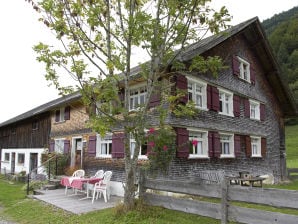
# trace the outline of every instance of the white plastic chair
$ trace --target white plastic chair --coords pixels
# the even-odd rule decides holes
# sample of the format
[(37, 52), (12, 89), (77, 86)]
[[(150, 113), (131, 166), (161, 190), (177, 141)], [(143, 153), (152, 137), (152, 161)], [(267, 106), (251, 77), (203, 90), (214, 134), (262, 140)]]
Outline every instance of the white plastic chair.
[(104, 174), (104, 170), (98, 170), (95, 174), (95, 175), (90, 178), (103, 178)]
[[(85, 171), (81, 169), (75, 171), (74, 172), (70, 178), (69, 176), (69, 181), (71, 185), (72, 180), (78, 178), (83, 178), (85, 175)], [(66, 186), (65, 189), (65, 194), (67, 194), (68, 186)], [(74, 188), (73, 190), (75, 190)]]
[(101, 197), (101, 193), (103, 194), (105, 202), (107, 202), (110, 198), (110, 180), (112, 175), (112, 171), (106, 171), (104, 174), (103, 180), (100, 181), (94, 185), (93, 195), (92, 199), (92, 203), (94, 203), (94, 200), (96, 196), (96, 201), (100, 195)]

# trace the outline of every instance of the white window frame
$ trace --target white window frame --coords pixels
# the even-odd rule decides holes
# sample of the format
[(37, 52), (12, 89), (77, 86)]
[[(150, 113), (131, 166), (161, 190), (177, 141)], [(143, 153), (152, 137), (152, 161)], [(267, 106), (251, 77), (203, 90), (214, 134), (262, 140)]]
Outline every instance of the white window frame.
[[(55, 143), (54, 147), (54, 151), (57, 153), (59, 153), (63, 154), (64, 152), (64, 144), (65, 138), (56, 138), (58, 139), (54, 139)], [(61, 148), (58, 147), (61, 146)]]
[[(219, 96), (220, 106), (222, 109), (222, 111), (219, 111), (219, 114), (230, 116), (234, 116), (233, 111), (233, 93), (229, 91), (221, 89), (219, 89)], [(228, 97), (228, 100), (226, 100), (226, 97)]]
[[(17, 159), (17, 163), (20, 164), (24, 164), (25, 162), (25, 153), (18, 153)], [(20, 156), (21, 154), (23, 157), (23, 162), (19, 162)]]
[[(5, 152), (4, 155), (4, 160), (5, 162), (9, 162), (10, 161), (10, 157), (11, 157), (9, 152)], [(6, 158), (7, 156), (8, 154), (8, 159)]]
[(250, 83), (251, 82), (250, 79), (250, 63), (238, 56), (237, 56), (239, 63), (239, 67), (240, 73), (239, 77), (244, 80)]
[[(130, 88), (129, 93), (129, 111), (134, 111), (139, 109), (140, 107), (140, 105), (144, 104), (146, 102), (147, 92), (147, 88), (146, 84), (139, 84), (141, 85), (137, 85)], [(146, 90), (144, 92), (140, 91), (142, 90)], [(141, 100), (143, 97), (143, 102), (141, 102)], [(131, 93), (134, 92), (134, 94)]]
[[(112, 133), (108, 133), (103, 137), (102, 137), (98, 134), (97, 133), (96, 150), (96, 157), (107, 158), (111, 158), (112, 156)], [(105, 145), (106, 147), (106, 153), (103, 153), (103, 149), (102, 146)]]
[(250, 112), (249, 110), (250, 115), (250, 119), (259, 120), (260, 120), (260, 102), (253, 100), (249, 99), (250, 108), (249, 106), (249, 108)]
[(251, 157), (262, 157), (261, 150), (261, 137), (257, 136), (250, 136), (251, 140)]
[[(130, 150), (131, 156), (132, 158), (134, 153), (136, 142), (134, 138), (130, 138)], [(142, 152), (142, 146), (140, 146), (139, 149), (138, 159), (148, 159), (147, 155), (143, 155), (141, 154)]]
[[(190, 159), (197, 158), (209, 158), (208, 138), (208, 132), (204, 130), (196, 129), (188, 129), (189, 133), (190, 149), (189, 157)], [(197, 146), (193, 145), (192, 142), (193, 140), (197, 140), (199, 144)], [(199, 153), (198, 146), (201, 145), (201, 153)], [(199, 136), (200, 134), (201, 136), (201, 137)], [(197, 153), (194, 152), (197, 151)]]
[[(234, 140), (234, 134), (228, 133), (219, 133), (220, 137), (220, 145), (221, 153), (220, 158), (235, 158)], [(229, 153), (223, 153), (223, 148), (225, 147), (225, 143), (229, 143)], [(224, 136), (228, 136), (230, 138), (228, 139), (223, 139)]]
[[(188, 93), (188, 100), (190, 100), (194, 102), (195, 103), (195, 107), (202, 110), (207, 110), (207, 83), (204, 82), (198, 79), (196, 79), (192, 77), (187, 77)], [(201, 97), (201, 105), (198, 104), (197, 96)], [(201, 88), (201, 92), (196, 91), (198, 88), (199, 87)], [(189, 96), (191, 95), (192, 97)], [(190, 88), (191, 86), (191, 90)]]
[(59, 120), (57, 121), (55, 121), (57, 123), (66, 121), (65, 120), (64, 117), (65, 119), (64, 113), (65, 115), (65, 107), (62, 107), (60, 108), (59, 109), (55, 111), (55, 120), (56, 120), (56, 111), (60, 110), (59, 111)]

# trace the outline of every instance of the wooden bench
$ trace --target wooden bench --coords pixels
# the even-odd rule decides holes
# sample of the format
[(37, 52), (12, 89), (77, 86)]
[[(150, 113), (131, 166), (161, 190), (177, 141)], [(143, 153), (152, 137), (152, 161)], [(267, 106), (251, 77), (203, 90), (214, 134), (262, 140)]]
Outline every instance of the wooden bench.
[[(228, 177), (229, 181), (230, 179), (230, 184), (240, 184), (242, 186), (247, 186), (247, 185), (251, 187), (262, 187), (263, 181), (267, 178), (257, 177), (244, 178), (238, 177)], [(254, 185), (257, 183), (258, 183), (258, 185)]]

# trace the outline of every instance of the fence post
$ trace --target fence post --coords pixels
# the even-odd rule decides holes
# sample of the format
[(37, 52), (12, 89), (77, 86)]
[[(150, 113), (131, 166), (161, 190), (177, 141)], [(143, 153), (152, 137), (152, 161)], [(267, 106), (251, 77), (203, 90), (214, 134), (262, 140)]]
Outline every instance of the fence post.
[(221, 205), (221, 224), (227, 224), (228, 222), (228, 205), (229, 207), (228, 200), (228, 189), (229, 181), (227, 177), (224, 177), (221, 183), (222, 192)]
[(144, 171), (141, 167), (140, 169), (139, 178), (139, 198), (142, 199), (143, 199), (144, 194), (146, 190), (145, 189), (145, 185), (144, 187), (145, 181), (145, 169)]
[(48, 170), (48, 180), (50, 180), (50, 176), (51, 166), (51, 161), (49, 161)]
[(55, 162), (55, 176), (59, 175), (58, 174), (58, 158), (56, 155)]
[(29, 189), (30, 185), (29, 187), (30, 183), (30, 171), (27, 175), (27, 195), (29, 195)]

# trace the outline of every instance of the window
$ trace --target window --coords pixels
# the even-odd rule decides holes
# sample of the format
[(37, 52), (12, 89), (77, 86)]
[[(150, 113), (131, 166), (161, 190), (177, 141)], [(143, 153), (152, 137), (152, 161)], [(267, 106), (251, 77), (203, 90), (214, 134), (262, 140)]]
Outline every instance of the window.
[[(145, 145), (140, 146), (139, 150), (139, 154), (138, 158), (140, 159), (144, 159), (147, 158), (147, 144), (143, 144)], [(131, 155), (132, 157), (135, 151), (136, 146), (136, 142), (134, 138), (133, 140), (131, 137), (130, 142), (130, 149)]]
[(18, 163), (20, 164), (24, 164), (25, 156), (25, 154), (23, 153), (18, 153)]
[(233, 116), (233, 94), (230, 92), (222, 90), (219, 90), (219, 113), (222, 114), (226, 115)]
[(39, 121), (33, 121), (32, 124), (32, 130), (38, 130), (39, 127), (38, 122)]
[(4, 156), (4, 161), (9, 161), (10, 159), (10, 153), (5, 153)]
[(201, 131), (190, 131), (189, 133), (190, 149), (189, 158), (208, 157), (208, 143), (207, 132)]
[(243, 59), (239, 57), (238, 56), (239, 64), (239, 68), (240, 72), (239, 77), (244, 80), (248, 82), (250, 82), (250, 64), (246, 61)]
[(188, 100), (192, 101), (194, 102), (196, 107), (200, 109), (206, 109), (207, 107), (207, 96), (206, 92), (207, 84), (200, 81), (196, 81), (192, 79), (188, 78)]
[(146, 95), (147, 95), (147, 91), (146, 86), (142, 86), (142, 87), (135, 88), (130, 90), (130, 96), (129, 109), (131, 110), (135, 110), (143, 104), (145, 103)]
[(233, 143), (234, 136), (230, 134), (220, 134), (220, 145), (221, 153), (221, 157), (234, 157), (234, 141)]
[(112, 134), (107, 134), (106, 136), (102, 137), (99, 134), (97, 137), (96, 156), (99, 157), (111, 157), (112, 151)]
[(66, 120), (70, 120), (70, 106), (65, 106), (67, 107), (63, 107), (55, 111), (55, 122), (62, 122)]
[(256, 101), (250, 100), (249, 99), (250, 107), (250, 118), (253, 119), (260, 120), (260, 103)]
[(55, 139), (55, 147), (54, 148), (55, 152), (59, 153), (63, 153), (64, 151), (64, 139)]
[(261, 139), (262, 138), (258, 137), (251, 136), (251, 151), (252, 155), (250, 156), (255, 157), (261, 157)]

